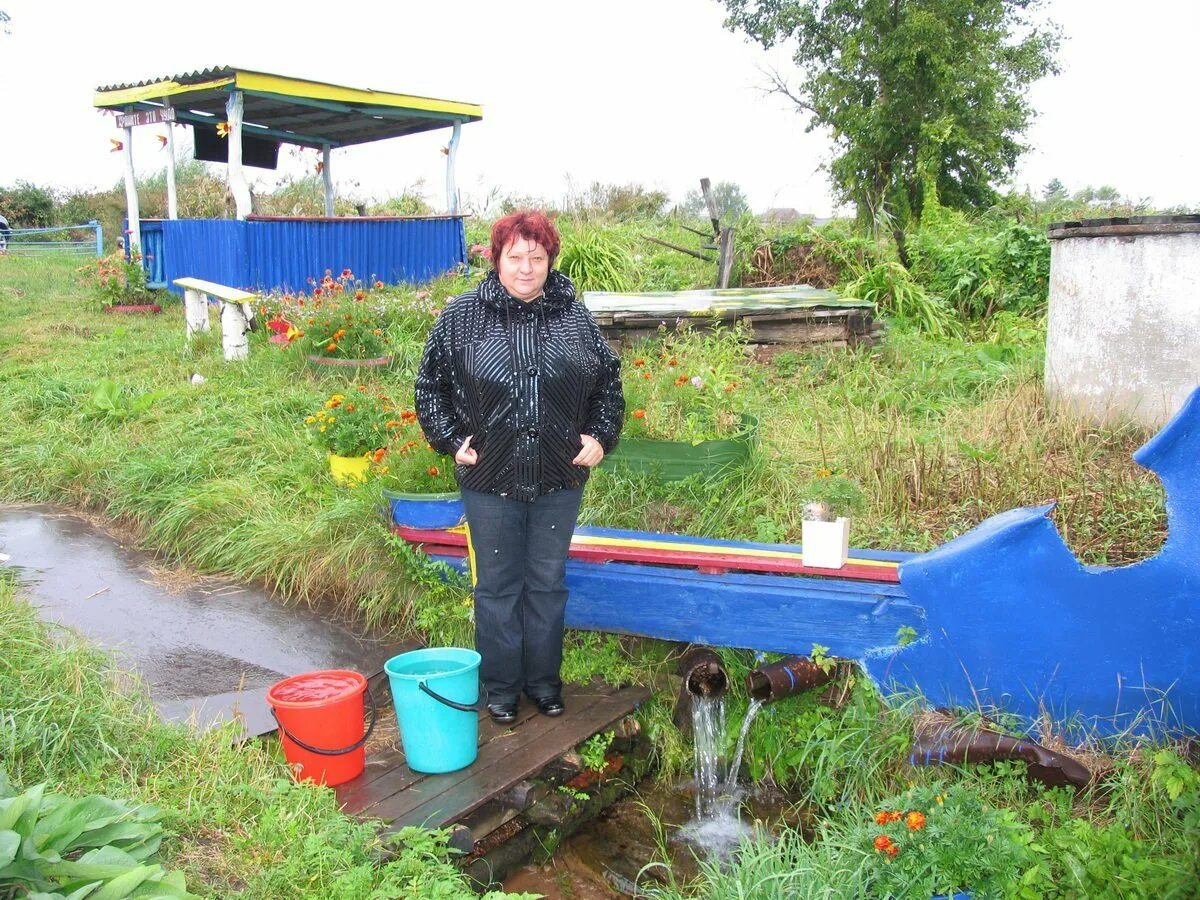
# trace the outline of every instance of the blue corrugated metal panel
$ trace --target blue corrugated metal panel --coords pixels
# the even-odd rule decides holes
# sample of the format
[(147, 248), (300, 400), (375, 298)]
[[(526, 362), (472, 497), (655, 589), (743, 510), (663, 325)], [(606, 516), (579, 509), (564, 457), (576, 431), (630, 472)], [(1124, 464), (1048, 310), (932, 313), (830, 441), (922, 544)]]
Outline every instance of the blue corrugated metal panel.
[(348, 267), (359, 279), (420, 283), (451, 270), (466, 260), (465, 231), (462, 218), (431, 218), (427, 219), (384, 220), (375, 219), (251, 221), (247, 223), (251, 286), (257, 288), (304, 289), (309, 277), (319, 279), (328, 268), (336, 275)]
[(179, 219), (162, 221), (163, 234), (162, 265), (164, 278), (171, 290), (181, 292), (172, 284), (177, 277), (192, 277), (207, 280), (233, 287), (246, 288), (253, 286), (247, 247), (247, 222), (234, 220)]
[(163, 230), (161, 221), (150, 221), (140, 222), (140, 230), (142, 245), (143, 266), (147, 274), (147, 285), (152, 288), (163, 288), (167, 286), (164, 273)]

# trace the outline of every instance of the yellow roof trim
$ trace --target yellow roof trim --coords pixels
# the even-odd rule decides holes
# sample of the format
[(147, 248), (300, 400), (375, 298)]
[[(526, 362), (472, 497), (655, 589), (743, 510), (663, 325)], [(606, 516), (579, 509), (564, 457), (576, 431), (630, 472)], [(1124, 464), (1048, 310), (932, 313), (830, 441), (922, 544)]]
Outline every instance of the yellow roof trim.
[(95, 92), (93, 106), (101, 108), (118, 107), (143, 101), (160, 99), (164, 97), (209, 90), (226, 86), (234, 83), (235, 79), (231, 76), (193, 84), (181, 84), (172, 80), (166, 80), (147, 85), (121, 89)]
[(393, 107), (403, 109), (428, 111), (482, 118), (482, 107), (474, 104), (378, 91), (345, 87), (269, 74), (238, 70), (236, 74), (236, 86), (241, 89), (346, 103)]

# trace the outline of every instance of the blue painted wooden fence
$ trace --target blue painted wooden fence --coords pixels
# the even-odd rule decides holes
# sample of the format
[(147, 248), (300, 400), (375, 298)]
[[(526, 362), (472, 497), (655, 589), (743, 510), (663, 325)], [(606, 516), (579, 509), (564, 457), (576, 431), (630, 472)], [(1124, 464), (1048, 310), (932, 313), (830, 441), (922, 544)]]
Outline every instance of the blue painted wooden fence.
[(466, 263), (466, 240), (462, 216), (417, 218), (345, 218), (217, 220), (146, 220), (141, 223), (143, 254), (150, 285), (180, 291), (172, 284), (177, 277), (193, 277), (251, 290), (299, 290), (307, 288), (309, 278), (320, 279), (328, 268), (336, 275), (348, 267), (362, 280), (416, 283), (426, 281)]

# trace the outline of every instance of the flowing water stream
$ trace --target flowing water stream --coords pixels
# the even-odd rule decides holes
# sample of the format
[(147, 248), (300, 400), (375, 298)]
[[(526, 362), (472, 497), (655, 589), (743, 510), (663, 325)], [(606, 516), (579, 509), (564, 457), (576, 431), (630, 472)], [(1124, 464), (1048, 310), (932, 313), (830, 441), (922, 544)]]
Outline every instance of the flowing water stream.
[(699, 697), (693, 700), (693, 727), (695, 754), (695, 818), (680, 828), (678, 837), (707, 856), (727, 859), (736, 849), (741, 840), (752, 833), (750, 826), (741, 820), (739, 813), (743, 793), (738, 783), (738, 775), (745, 747), (745, 740), (752, 722), (763, 704), (758, 700), (752, 701), (743, 720), (734, 754), (725, 777), (721, 777), (721, 745), (725, 732), (724, 698)]

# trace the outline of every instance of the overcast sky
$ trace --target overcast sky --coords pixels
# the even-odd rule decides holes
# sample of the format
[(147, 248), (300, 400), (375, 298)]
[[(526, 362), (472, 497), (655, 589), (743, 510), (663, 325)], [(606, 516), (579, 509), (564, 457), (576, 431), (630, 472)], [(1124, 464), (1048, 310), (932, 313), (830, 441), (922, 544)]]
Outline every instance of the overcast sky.
[[(559, 199), (574, 185), (636, 182), (679, 198), (703, 176), (740, 183), (756, 211), (776, 205), (824, 215), (834, 206), (821, 166), (830, 152), (825, 135), (805, 133), (805, 121), (778, 97), (764, 95), (763, 66), (788, 67), (786, 51), (768, 53), (723, 28), (724, 8), (714, 0), (529, 0), (513, 4), (456, 0), (417, 3), (370, 0), (246, 2), (211, 7), (133, 0), (107, 4), (74, 0), (0, 0), (11, 21), (0, 43), (0, 186), (20, 180), (64, 187), (109, 187), (122, 176), (122, 155), (108, 152), (115, 123), (91, 107), (93, 88), (224, 64), (341, 84), (480, 103), (485, 119), (464, 127), (458, 162), (460, 192), (477, 203), (491, 191)], [(1038, 189), (1057, 176), (1072, 190), (1109, 183), (1131, 197), (1150, 197), (1157, 205), (1200, 205), (1194, 65), (1200, 28), (1200, 5), (1189, 0), (1051, 0), (1046, 12), (1064, 28), (1063, 73), (1034, 86), (1031, 98), (1040, 115), (1026, 137), (1032, 147), (1014, 181)], [(331, 169), (340, 189), (364, 197), (386, 197), (422, 180), (431, 202), (443, 207), (446, 130), (334, 151)], [(140, 173), (161, 169), (166, 159), (155, 138), (164, 126), (136, 128), (135, 163)], [(283, 173), (314, 172), (316, 155), (282, 156), (279, 173), (247, 170), (265, 188)], [(177, 145), (191, 148), (185, 129), (177, 129)]]

